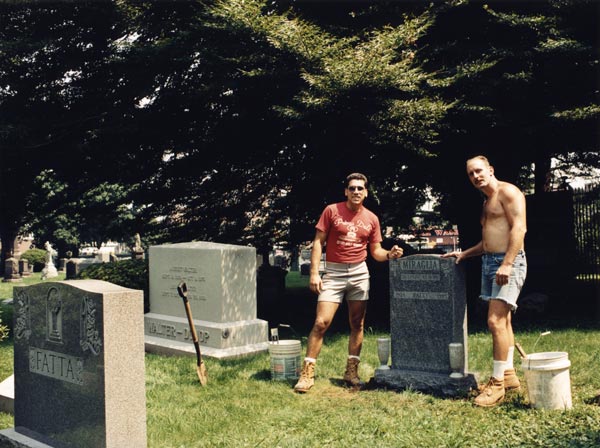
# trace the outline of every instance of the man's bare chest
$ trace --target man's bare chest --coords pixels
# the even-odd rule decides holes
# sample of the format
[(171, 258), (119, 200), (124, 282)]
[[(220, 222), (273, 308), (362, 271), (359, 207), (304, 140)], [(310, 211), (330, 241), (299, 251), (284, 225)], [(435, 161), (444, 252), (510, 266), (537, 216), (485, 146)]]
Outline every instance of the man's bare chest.
[(506, 219), (505, 212), (501, 202), (496, 198), (492, 198), (485, 201), (483, 207), (481, 220), (482, 218), (482, 223), (488, 221), (494, 221)]

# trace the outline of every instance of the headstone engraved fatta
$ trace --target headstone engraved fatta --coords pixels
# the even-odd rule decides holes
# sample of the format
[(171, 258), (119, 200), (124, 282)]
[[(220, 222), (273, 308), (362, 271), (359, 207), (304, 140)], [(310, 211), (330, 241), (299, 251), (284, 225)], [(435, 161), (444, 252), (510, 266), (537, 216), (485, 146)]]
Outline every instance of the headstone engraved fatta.
[(206, 242), (188, 242), (148, 247), (149, 261), (150, 311), (145, 316), (145, 333), (146, 351), (164, 354), (196, 355), (184, 307), (177, 291), (178, 284), (183, 281), (187, 284), (189, 301), (203, 357), (223, 359), (233, 358), (268, 351), (268, 322), (257, 318), (257, 287), (256, 250), (252, 247)]
[[(413, 255), (390, 262), (390, 318), (392, 367), (388, 370), (375, 370), (374, 383), (393, 389), (409, 389), (440, 396), (458, 396), (467, 394), (471, 388), (477, 387), (475, 377), (467, 372), (468, 368), (467, 322), (465, 281), (463, 265), (456, 265), (454, 258), (443, 259), (438, 255)], [(450, 378), (451, 373), (449, 347), (449, 343), (461, 343), (464, 347), (461, 371), (463, 378)]]
[(143, 322), (143, 291), (129, 289), (99, 280), (76, 280), (60, 282), (45, 282), (30, 286), (14, 288), (14, 427), (0, 432), (0, 447), (3, 441), (10, 441), (11, 446), (37, 446), (41, 443), (52, 447), (75, 448), (97, 448), (146, 447), (146, 412)]

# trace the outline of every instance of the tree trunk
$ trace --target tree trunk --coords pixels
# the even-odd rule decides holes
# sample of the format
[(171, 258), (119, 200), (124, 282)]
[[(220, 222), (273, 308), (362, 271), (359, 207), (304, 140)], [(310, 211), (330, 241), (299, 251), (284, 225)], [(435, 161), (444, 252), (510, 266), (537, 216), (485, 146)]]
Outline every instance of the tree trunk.
[(5, 261), (12, 256), (15, 252), (15, 244), (18, 232), (13, 230), (3, 229), (0, 235), (0, 239), (2, 248), (0, 258), (0, 266), (2, 266), (2, 273), (4, 270), (4, 265)]

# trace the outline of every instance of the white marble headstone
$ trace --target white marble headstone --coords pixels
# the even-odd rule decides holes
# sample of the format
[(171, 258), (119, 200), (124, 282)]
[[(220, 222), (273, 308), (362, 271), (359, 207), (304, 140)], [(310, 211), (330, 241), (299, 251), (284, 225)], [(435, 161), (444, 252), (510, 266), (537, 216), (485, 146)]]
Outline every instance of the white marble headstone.
[(219, 358), (231, 358), (268, 350), (268, 322), (257, 318), (256, 275), (256, 250), (252, 247), (206, 242), (189, 242), (154, 246), (149, 247), (150, 312), (145, 317), (146, 351), (171, 354), (182, 354), (195, 353), (183, 302), (176, 290), (181, 281), (186, 282), (190, 306), (203, 356)]

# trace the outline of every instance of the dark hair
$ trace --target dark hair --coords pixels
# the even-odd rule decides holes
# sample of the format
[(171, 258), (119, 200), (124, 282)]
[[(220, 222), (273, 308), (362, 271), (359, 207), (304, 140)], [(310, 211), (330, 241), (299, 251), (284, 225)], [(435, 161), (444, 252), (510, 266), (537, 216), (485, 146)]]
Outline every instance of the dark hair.
[(346, 185), (348, 185), (349, 184), (351, 180), (363, 180), (366, 188), (368, 184), (368, 180), (365, 175), (361, 173), (356, 172), (348, 175), (346, 179)]

